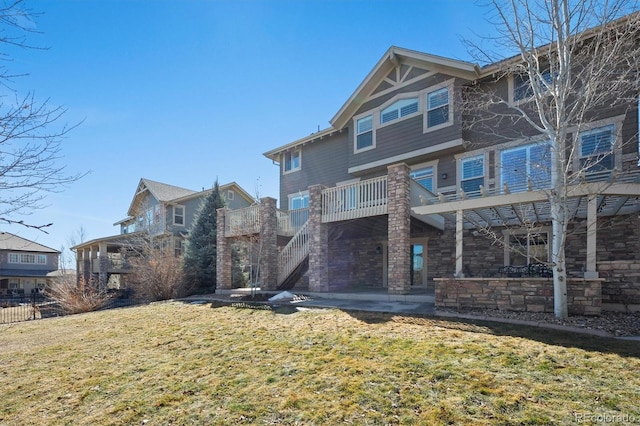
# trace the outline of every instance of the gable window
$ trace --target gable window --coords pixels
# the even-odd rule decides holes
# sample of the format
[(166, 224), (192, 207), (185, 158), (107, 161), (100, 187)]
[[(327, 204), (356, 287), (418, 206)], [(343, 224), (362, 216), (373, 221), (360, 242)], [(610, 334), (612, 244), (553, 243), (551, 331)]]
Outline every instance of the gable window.
[[(525, 100), (530, 98), (534, 95), (533, 88), (530, 82), (528, 74), (519, 74), (513, 76), (513, 101), (516, 102)], [(541, 73), (542, 78), (546, 84), (551, 84), (552, 82), (551, 72), (548, 70)]]
[(446, 124), (449, 122), (449, 87), (444, 87), (437, 90), (427, 93), (427, 109), (426, 114), (427, 128), (432, 128)]
[(615, 127), (613, 124), (584, 132), (579, 134), (580, 167), (587, 175), (596, 173), (605, 175), (607, 171), (611, 171), (615, 166), (614, 156), (613, 152), (615, 139)]
[(373, 129), (373, 115), (368, 115), (368, 116), (361, 118), (356, 121), (356, 143), (355, 150), (356, 152), (370, 148), (374, 148)]
[(532, 189), (538, 189), (549, 188), (551, 179), (550, 168), (550, 145), (545, 143), (522, 146), (501, 151), (501, 161), (500, 166), (502, 183), (501, 187), (507, 186), (511, 192), (526, 191), (531, 183)]
[(391, 105), (384, 109), (380, 113), (380, 123), (384, 124), (409, 115), (418, 112), (418, 98), (412, 98), (406, 99), (399, 100), (395, 102)]
[(434, 178), (433, 167), (427, 167), (415, 170), (410, 173), (410, 177), (418, 183), (429, 191), (433, 191), (433, 180)]
[(462, 159), (460, 163), (461, 169), (461, 177), (460, 188), (466, 193), (479, 191), (481, 185), (484, 185), (484, 154), (480, 154), (480, 155), (468, 158)]
[(185, 207), (183, 206), (177, 206), (177, 205), (173, 207), (174, 211), (174, 219), (173, 221), (174, 225), (178, 225), (183, 226), (185, 225)]
[(301, 158), (300, 149), (295, 150), (284, 153), (284, 172), (286, 173), (295, 171), (300, 170), (301, 166)]
[(232, 190), (228, 190), (227, 193), (227, 200), (231, 201), (234, 200), (235, 194), (236, 193)]

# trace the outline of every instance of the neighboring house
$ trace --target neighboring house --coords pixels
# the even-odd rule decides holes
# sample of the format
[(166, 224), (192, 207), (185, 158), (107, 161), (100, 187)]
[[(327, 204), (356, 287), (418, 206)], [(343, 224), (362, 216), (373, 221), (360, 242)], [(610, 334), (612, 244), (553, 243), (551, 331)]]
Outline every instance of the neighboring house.
[[(76, 252), (77, 272), (86, 279), (97, 278), (101, 285), (117, 286), (123, 284), (121, 278), (131, 271), (126, 258), (139, 243), (141, 237), (153, 239), (156, 243), (173, 251), (176, 256), (182, 255), (184, 242), (196, 218), (202, 202), (214, 189), (195, 191), (142, 178), (138, 185), (130, 205), (126, 218), (113, 224), (120, 227), (120, 234), (96, 239), (81, 243), (71, 248)], [(249, 206), (255, 203), (255, 199), (236, 183), (220, 185), (220, 192), (228, 208), (232, 210)]]
[[(262, 289), (297, 288), (320, 292), (350, 291), (359, 288), (386, 288), (389, 294), (407, 294), (416, 288), (435, 289), (438, 306), (472, 306), (553, 311), (552, 283), (544, 264), (529, 277), (530, 264), (549, 261), (550, 229), (549, 205), (545, 198), (512, 173), (514, 163), (524, 167), (544, 161), (529, 137), (482, 148), (474, 148), (474, 135), (464, 129), (462, 115), (453, 100), (460, 98), (463, 86), (488, 76), (491, 68), (396, 47), (390, 48), (331, 120), (329, 128), (266, 152), (265, 156), (280, 165), (280, 210), (275, 209), (275, 199), (263, 199), (258, 213), (226, 212), (218, 236), (218, 288), (230, 286), (230, 250), (224, 249), (226, 241), (244, 233), (228, 224), (242, 217), (259, 217), (261, 222), (246, 225), (254, 232), (259, 228), (263, 237)], [(571, 203), (575, 218), (567, 245), (570, 313), (599, 314), (601, 302), (609, 308), (640, 307), (640, 186), (637, 143), (621, 146), (617, 141), (631, 138), (639, 132), (637, 103), (625, 110), (601, 111), (598, 125), (586, 132), (570, 135), (586, 157), (594, 139), (610, 149), (598, 175), (607, 185), (577, 180)], [(515, 101), (522, 95), (522, 82), (509, 75), (492, 88)], [(480, 225), (488, 225), (506, 244), (483, 238)], [(523, 225), (532, 221), (541, 225), (534, 236)]]
[(7, 232), (0, 232), (0, 295), (24, 295), (36, 290), (44, 290), (47, 284), (47, 275), (57, 270), (60, 252), (37, 243)]

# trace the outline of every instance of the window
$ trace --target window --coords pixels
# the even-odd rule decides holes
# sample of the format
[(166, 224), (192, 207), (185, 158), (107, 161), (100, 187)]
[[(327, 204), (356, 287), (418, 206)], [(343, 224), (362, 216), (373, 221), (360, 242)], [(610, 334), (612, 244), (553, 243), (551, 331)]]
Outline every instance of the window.
[(426, 116), (427, 124), (427, 128), (431, 128), (445, 124), (449, 122), (449, 87), (444, 87), (437, 90), (427, 93), (427, 111)]
[(235, 194), (236, 193), (232, 190), (228, 190), (227, 193), (227, 200), (231, 201), (234, 200)]
[(180, 257), (182, 254), (182, 248), (183, 244), (182, 240), (175, 240), (174, 243), (174, 253), (175, 257)]
[(32, 264), (38, 264), (43, 265), (47, 264), (47, 255), (41, 254), (40, 255), (20, 253), (9, 253), (9, 263)]
[(403, 99), (397, 101), (380, 112), (380, 123), (382, 124), (387, 123), (414, 113), (418, 112), (418, 98), (413, 98), (409, 99)]
[(21, 288), (21, 284), (19, 279), (11, 278), (10, 280), (9, 278), (8, 287), (9, 289), (16, 290)]
[(591, 174), (613, 170), (615, 166), (613, 150), (615, 139), (615, 127), (613, 124), (589, 131), (580, 133), (579, 138), (580, 148), (580, 167), (587, 174)]
[(546, 232), (518, 233), (509, 235), (508, 265), (513, 266), (525, 266), (534, 263), (546, 263), (549, 259), (549, 234)]
[(174, 225), (177, 225), (184, 226), (185, 222), (185, 210), (184, 206), (174, 206), (174, 222), (173, 220)]
[[(521, 74), (513, 76), (513, 101), (516, 102), (520, 101), (525, 100), (533, 96), (533, 89), (530, 83), (529, 76), (526, 74)], [(552, 82), (551, 73), (547, 70), (541, 74), (542, 77), (546, 84), (551, 84)]]
[(295, 171), (301, 168), (301, 158), (300, 149), (295, 150), (284, 153), (284, 173)]
[(530, 181), (533, 189), (549, 188), (551, 179), (550, 170), (550, 145), (547, 143), (523, 146), (505, 150), (501, 152), (501, 170), (502, 188), (506, 184), (511, 192), (517, 192), (527, 190)]
[(289, 210), (295, 210), (303, 208), (309, 208), (309, 196), (308, 192), (306, 193), (302, 193), (295, 195), (289, 195)]
[(479, 187), (484, 184), (484, 155), (482, 154), (477, 156), (466, 158), (461, 160), (461, 188), (466, 193), (477, 191), (479, 191)]
[(428, 190), (433, 192), (433, 180), (434, 176), (433, 171), (433, 167), (420, 168), (422, 169), (415, 170), (410, 173), (410, 177), (422, 186)]
[(356, 121), (356, 144), (355, 151), (357, 152), (365, 149), (374, 147), (373, 132), (373, 115), (368, 115), (368, 116), (361, 118)]

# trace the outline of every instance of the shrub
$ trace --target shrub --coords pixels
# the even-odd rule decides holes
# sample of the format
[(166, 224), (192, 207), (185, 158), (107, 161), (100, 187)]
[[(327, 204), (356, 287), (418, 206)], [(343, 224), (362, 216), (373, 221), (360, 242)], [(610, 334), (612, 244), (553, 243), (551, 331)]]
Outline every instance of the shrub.
[(94, 279), (86, 280), (81, 276), (77, 281), (75, 276), (71, 275), (63, 275), (54, 279), (49, 287), (46, 291), (48, 296), (57, 302), (66, 314), (73, 314), (94, 311), (101, 308), (106, 304), (110, 297), (106, 289), (101, 288)]
[(185, 296), (190, 290), (190, 286), (186, 284), (183, 279), (182, 264), (181, 258), (175, 256), (172, 250), (165, 248), (156, 247), (149, 243), (145, 243), (139, 255), (132, 258), (129, 260), (133, 272), (129, 278), (130, 287), (133, 291), (137, 298), (147, 301), (167, 300)]

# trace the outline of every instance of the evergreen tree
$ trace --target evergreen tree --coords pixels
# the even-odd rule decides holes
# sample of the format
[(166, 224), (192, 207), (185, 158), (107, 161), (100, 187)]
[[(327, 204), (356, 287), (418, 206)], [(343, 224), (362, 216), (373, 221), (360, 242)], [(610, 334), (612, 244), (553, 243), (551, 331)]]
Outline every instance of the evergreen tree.
[(194, 225), (189, 234), (187, 241), (183, 262), (183, 269), (186, 282), (196, 288), (216, 288), (216, 267), (217, 209), (221, 208), (225, 206), (224, 201), (220, 193), (218, 181), (216, 180), (213, 190), (205, 199), (197, 215)]

